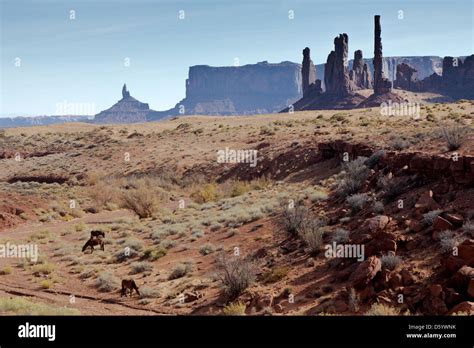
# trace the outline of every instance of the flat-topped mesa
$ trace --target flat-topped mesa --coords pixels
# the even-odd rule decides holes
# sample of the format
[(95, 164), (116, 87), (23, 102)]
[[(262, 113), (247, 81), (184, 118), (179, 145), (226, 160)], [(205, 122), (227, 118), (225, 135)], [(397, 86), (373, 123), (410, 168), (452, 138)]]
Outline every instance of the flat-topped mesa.
[(392, 87), (392, 83), (384, 76), (383, 71), (383, 58), (382, 47), (381, 32), (380, 15), (375, 15), (374, 18), (375, 29), (374, 30), (374, 57), (373, 61), (374, 71), (374, 94), (378, 95), (391, 92)]
[(367, 63), (365, 63), (363, 59), (363, 55), (361, 50), (356, 50), (354, 53), (353, 67), (349, 74), (350, 79), (355, 87), (355, 88), (360, 89), (371, 89), (372, 87), (371, 74)]
[(314, 64), (310, 57), (310, 50), (307, 46), (303, 51), (303, 58), (301, 71), (302, 79), (302, 89), (303, 97), (307, 96), (314, 93), (319, 94), (322, 92), (321, 81), (316, 79), (316, 69)]
[(348, 35), (344, 33), (335, 38), (334, 41), (335, 48), (328, 56), (325, 68), (325, 79), (326, 93), (341, 96), (348, 96), (354, 88), (350, 82), (348, 70)]

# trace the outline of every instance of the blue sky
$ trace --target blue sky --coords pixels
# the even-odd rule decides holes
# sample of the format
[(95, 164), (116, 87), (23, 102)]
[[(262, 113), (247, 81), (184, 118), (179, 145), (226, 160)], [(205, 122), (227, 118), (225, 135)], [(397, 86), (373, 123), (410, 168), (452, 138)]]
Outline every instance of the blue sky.
[[(172, 107), (185, 96), (185, 82), (189, 66), (200, 64), (219, 66), (233, 65), (236, 57), (242, 65), (266, 60), (270, 62), (292, 61), (301, 62), (301, 50), (306, 46), (311, 47), (313, 62), (324, 63), (333, 45), (333, 38), (340, 33), (348, 32), (350, 57), (355, 49), (362, 49), (365, 57), (373, 57), (373, 14), (382, 15), (382, 35), (384, 56), (423, 55), (455, 56), (473, 54), (473, 35), (474, 0), (280, 0), (86, 0), (78, 1), (56, 0), (0, 0), (1, 68), (0, 115), (48, 115), (56, 113), (58, 103), (66, 102), (93, 105), (97, 112), (110, 106), (121, 98), (121, 87), (125, 81), (132, 95), (157, 111)], [(70, 10), (75, 10), (75, 20), (70, 19)], [(21, 58), (21, 66), (15, 66), (16, 58)], [(179, 19), (180, 10), (184, 11), (185, 19)], [(294, 19), (289, 18), (290, 10), (294, 11)], [(399, 19), (399, 10), (403, 10), (403, 19)], [(131, 65), (124, 66), (127, 57)]]

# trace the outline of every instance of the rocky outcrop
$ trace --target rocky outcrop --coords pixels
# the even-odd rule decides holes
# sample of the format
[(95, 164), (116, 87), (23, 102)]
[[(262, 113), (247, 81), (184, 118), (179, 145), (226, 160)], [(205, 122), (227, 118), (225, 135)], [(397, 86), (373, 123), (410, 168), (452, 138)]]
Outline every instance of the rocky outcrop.
[(336, 95), (342, 97), (349, 95), (354, 88), (349, 77), (348, 68), (348, 36), (345, 32), (334, 39), (334, 44), (335, 48), (328, 56), (325, 68), (325, 81), (326, 93)]
[(374, 58), (373, 62), (374, 68), (374, 94), (378, 95), (391, 92), (392, 85), (390, 81), (384, 76), (383, 71), (383, 55), (382, 50), (381, 31), (380, 16), (375, 14), (374, 18), (374, 22), (375, 26), (374, 31)]
[(96, 123), (133, 123), (149, 121), (157, 112), (150, 109), (148, 104), (139, 101), (132, 97), (124, 84), (122, 91), (122, 99), (120, 100), (110, 108), (101, 112), (94, 117), (93, 122)]
[(442, 75), (434, 74), (424, 79), (417, 85), (415, 90), (424, 91), (434, 91), (455, 98), (459, 98), (474, 99), (474, 55), (470, 55), (463, 60), (461, 57), (456, 58), (447, 56), (443, 60), (443, 64)]
[(397, 88), (407, 90), (415, 90), (419, 87), (419, 83), (417, 77), (417, 70), (405, 63), (402, 63), (397, 66), (396, 78), (394, 82), (394, 88)]
[(303, 58), (301, 71), (302, 79), (302, 90), (303, 96), (307, 96), (311, 89), (315, 88), (316, 76), (316, 70), (313, 62), (310, 57), (310, 50), (307, 46), (303, 51)]
[(214, 67), (202, 65), (189, 67), (189, 76), (186, 82), (186, 97), (182, 100), (172, 109), (160, 112), (157, 118), (163, 118), (167, 116), (184, 115), (247, 115), (277, 112), (302, 97), (302, 90), (301, 65), (292, 62), (270, 63), (265, 61), (260, 63), (241, 66), (223, 67)]
[(352, 68), (349, 75), (352, 82), (354, 86), (358, 89), (367, 89), (372, 88), (372, 79), (370, 71), (367, 63), (365, 63), (363, 59), (363, 55), (361, 50), (356, 50), (354, 53), (354, 58)]
[[(397, 66), (403, 63), (407, 64), (417, 70), (418, 79), (421, 80), (428, 77), (433, 74), (442, 75), (442, 68), (443, 58), (438, 56), (401, 56), (399, 57), (382, 57), (382, 69), (386, 77), (391, 81), (395, 81)], [(363, 63), (367, 65), (372, 78), (374, 75), (373, 58), (363, 58)], [(318, 73), (318, 78), (324, 81), (324, 72), (325, 64), (316, 64), (315, 66)], [(349, 62), (349, 69), (353, 69), (354, 61), (352, 58)]]

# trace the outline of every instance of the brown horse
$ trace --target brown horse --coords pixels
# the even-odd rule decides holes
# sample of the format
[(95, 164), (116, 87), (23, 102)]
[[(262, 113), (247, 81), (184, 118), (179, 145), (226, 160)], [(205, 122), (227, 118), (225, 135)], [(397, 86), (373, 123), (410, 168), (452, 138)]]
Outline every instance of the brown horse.
[(102, 231), (98, 230), (94, 230), (92, 231), (91, 232), (91, 238), (94, 237), (100, 237), (105, 238), (105, 233)]
[(89, 247), (91, 248), (91, 254), (94, 250), (94, 246), (100, 246), (101, 250), (105, 251), (104, 250), (104, 244), (105, 244), (102, 238), (98, 237), (91, 237), (85, 244), (82, 249), (82, 253), (83, 252)]
[(124, 279), (123, 281), (122, 279), (122, 284), (121, 297), (124, 296), (126, 296), (126, 292), (128, 288), (130, 291), (130, 296), (131, 298), (133, 294), (133, 290), (135, 290), (140, 297), (140, 293), (138, 288), (134, 280), (132, 279)]

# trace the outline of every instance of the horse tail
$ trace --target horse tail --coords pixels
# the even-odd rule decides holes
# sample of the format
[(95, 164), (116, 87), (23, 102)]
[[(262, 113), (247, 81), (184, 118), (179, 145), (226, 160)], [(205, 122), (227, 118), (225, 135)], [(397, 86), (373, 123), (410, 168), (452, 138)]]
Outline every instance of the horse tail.
[(89, 241), (90, 243), (89, 239), (85, 244), (82, 249), (82, 252), (84, 252), (89, 245)]

